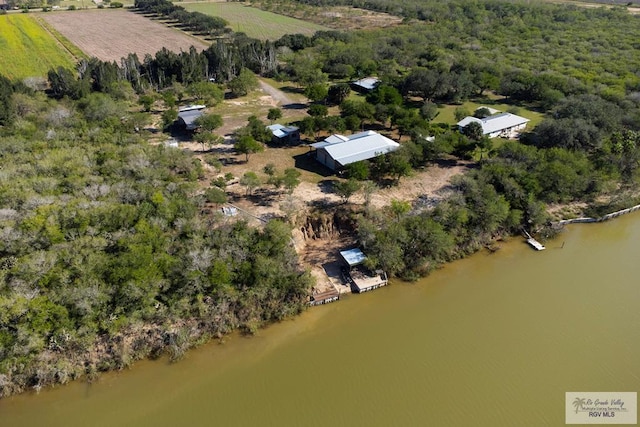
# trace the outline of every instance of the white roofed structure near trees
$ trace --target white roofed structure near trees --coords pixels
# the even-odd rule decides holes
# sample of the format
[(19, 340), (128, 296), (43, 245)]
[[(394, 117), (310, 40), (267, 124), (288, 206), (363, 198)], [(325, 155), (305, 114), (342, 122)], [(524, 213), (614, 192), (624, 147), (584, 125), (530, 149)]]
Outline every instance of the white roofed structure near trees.
[(286, 126), (279, 124), (274, 124), (266, 127), (272, 132), (273, 137), (273, 141), (277, 143), (287, 143), (291, 144), (300, 142), (300, 135), (299, 128), (294, 126)]
[(525, 129), (527, 124), (531, 120), (509, 113), (504, 113), (492, 116), (481, 119), (469, 116), (457, 123), (458, 128), (461, 130), (472, 122), (480, 123), (484, 135), (487, 135), (491, 138), (498, 137), (513, 138), (517, 136), (519, 132)]
[(348, 250), (340, 251), (340, 254), (349, 267), (352, 267), (361, 264), (366, 260), (366, 256), (364, 254), (359, 248), (356, 248)]
[(316, 159), (321, 163), (333, 170), (337, 170), (349, 164), (373, 158), (379, 155), (383, 155), (396, 150), (400, 147), (400, 144), (374, 131), (366, 131), (346, 137), (342, 135), (332, 135), (321, 142), (310, 144), (311, 147), (316, 149)]
[(376, 88), (380, 81), (377, 77), (365, 77), (367, 78), (360, 79), (352, 82), (352, 85), (358, 90), (367, 92), (372, 90)]
[(187, 130), (195, 130), (198, 126), (194, 123), (199, 117), (203, 115), (206, 107), (205, 105), (190, 105), (183, 107), (179, 108), (178, 117), (178, 121), (184, 125)]

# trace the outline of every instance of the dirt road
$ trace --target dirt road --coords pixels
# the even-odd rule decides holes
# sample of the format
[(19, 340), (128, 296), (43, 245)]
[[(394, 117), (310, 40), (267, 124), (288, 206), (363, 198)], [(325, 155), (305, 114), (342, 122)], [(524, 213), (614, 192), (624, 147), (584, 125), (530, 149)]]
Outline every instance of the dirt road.
[(259, 80), (260, 86), (261, 89), (270, 96), (281, 106), (289, 105), (296, 103), (292, 99), (287, 96), (284, 92), (274, 87), (262, 80)]

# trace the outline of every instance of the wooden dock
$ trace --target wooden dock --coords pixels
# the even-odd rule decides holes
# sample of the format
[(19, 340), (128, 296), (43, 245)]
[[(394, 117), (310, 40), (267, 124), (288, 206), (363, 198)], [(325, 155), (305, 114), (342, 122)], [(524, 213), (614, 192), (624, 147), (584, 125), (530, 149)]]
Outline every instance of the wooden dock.
[(544, 250), (545, 246), (540, 243), (536, 240), (525, 230), (523, 230), (524, 234), (525, 234), (527, 239), (527, 243), (535, 249), (539, 251)]
[(332, 289), (321, 293), (315, 294), (311, 296), (311, 300), (309, 301), (309, 305), (313, 306), (326, 304), (332, 302), (337, 301), (340, 295), (338, 291), (334, 289)]
[(545, 249), (545, 246), (544, 246), (533, 238), (529, 238), (528, 240), (527, 238), (527, 243), (529, 244), (534, 248), (539, 251)]

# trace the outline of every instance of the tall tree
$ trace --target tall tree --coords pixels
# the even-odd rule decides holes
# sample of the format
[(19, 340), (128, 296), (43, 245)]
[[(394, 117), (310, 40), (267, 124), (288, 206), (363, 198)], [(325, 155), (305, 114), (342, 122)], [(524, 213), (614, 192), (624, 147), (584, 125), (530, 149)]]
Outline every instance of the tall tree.
[(12, 97), (13, 93), (13, 88), (10, 80), (2, 75), (0, 73), (0, 126), (5, 126), (10, 125), (13, 121), (15, 113), (14, 105)]
[(249, 92), (258, 88), (259, 84), (258, 80), (254, 74), (249, 70), (243, 67), (238, 75), (228, 83), (228, 87), (233, 95), (237, 97), (244, 96), (248, 94)]
[(244, 154), (246, 162), (250, 161), (249, 160), (249, 156), (252, 154), (263, 151), (264, 149), (263, 145), (250, 136), (244, 136), (240, 137), (234, 145), (234, 149), (239, 153)]

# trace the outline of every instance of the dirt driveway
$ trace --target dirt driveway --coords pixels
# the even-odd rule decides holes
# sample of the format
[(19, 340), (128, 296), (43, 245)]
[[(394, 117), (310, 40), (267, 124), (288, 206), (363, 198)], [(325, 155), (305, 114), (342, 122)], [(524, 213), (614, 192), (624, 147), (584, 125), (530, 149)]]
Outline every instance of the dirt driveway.
[(261, 89), (271, 97), (278, 105), (283, 106), (295, 104), (295, 101), (290, 98), (282, 91), (272, 86), (263, 80), (260, 79), (259, 81)]

